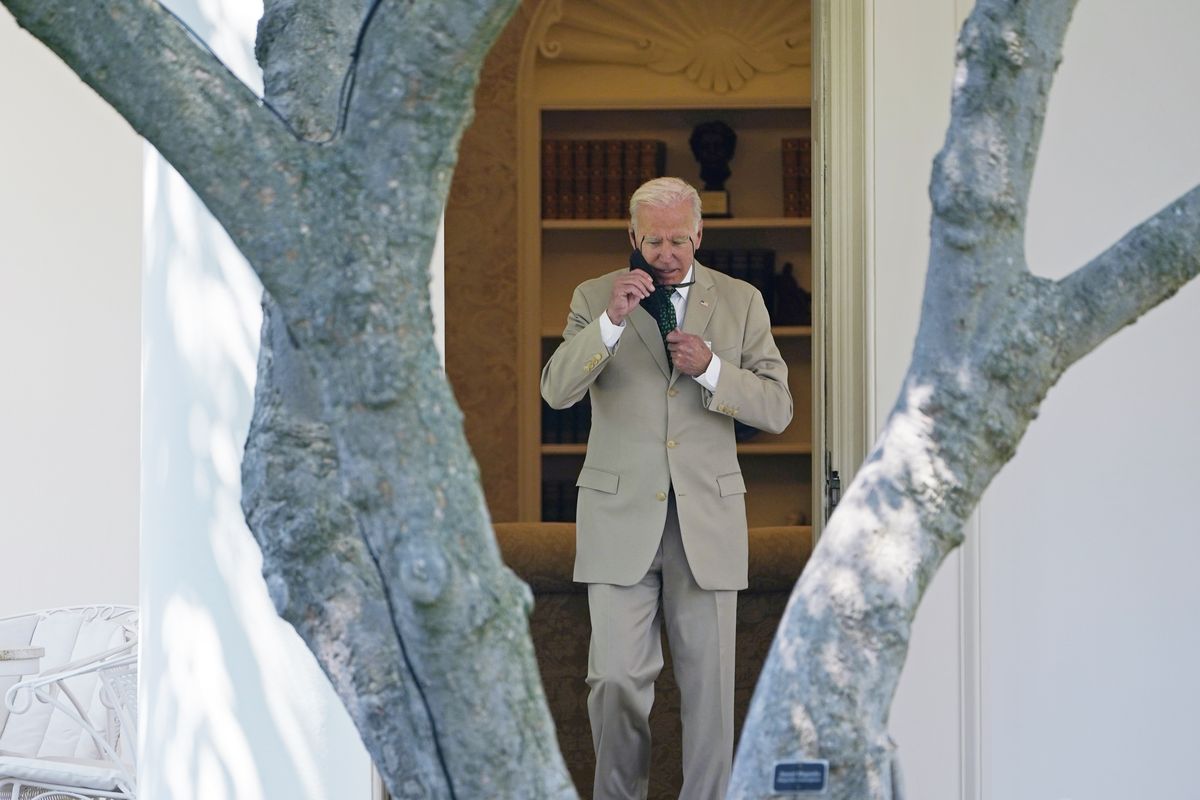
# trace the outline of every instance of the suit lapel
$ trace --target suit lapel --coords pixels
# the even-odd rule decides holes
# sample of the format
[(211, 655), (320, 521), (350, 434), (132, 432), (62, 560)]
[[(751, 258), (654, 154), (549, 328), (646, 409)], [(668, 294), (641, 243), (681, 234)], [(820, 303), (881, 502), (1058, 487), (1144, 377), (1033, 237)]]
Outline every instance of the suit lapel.
[[(695, 262), (695, 284), (689, 289), (682, 332), (701, 336), (707, 327), (718, 301), (718, 295), (713, 279), (707, 268)], [(677, 379), (680, 373), (676, 370), (672, 370), (671, 384)]]
[(656, 320), (649, 313), (645, 308), (640, 305), (629, 314), (633, 327), (648, 349), (663, 373), (664, 377), (670, 378), (672, 370), (668, 366), (664, 342)]

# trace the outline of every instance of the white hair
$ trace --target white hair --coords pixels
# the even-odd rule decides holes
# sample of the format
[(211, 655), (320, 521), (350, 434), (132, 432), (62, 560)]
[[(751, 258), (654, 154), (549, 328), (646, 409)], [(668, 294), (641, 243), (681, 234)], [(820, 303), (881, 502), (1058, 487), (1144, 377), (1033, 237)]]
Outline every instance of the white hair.
[(641, 185), (632, 195), (629, 208), (631, 228), (636, 229), (635, 223), (637, 210), (642, 206), (663, 208), (677, 205), (688, 201), (692, 206), (693, 231), (699, 226), (701, 219), (701, 202), (696, 189), (683, 180), (673, 177), (662, 177), (653, 179)]

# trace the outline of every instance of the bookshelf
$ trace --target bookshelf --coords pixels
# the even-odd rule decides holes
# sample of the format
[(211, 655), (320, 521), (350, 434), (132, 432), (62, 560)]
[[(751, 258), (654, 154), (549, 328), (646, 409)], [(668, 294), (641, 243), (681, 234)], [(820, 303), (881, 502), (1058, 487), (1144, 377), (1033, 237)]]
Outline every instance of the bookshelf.
[[(621, 218), (543, 218), (543, 143), (547, 141), (646, 140), (664, 143), (665, 174), (682, 177), (700, 188), (699, 167), (687, 142), (693, 128), (702, 121), (721, 120), (738, 134), (727, 187), (731, 198), (732, 217), (705, 219), (702, 250), (761, 250), (774, 252), (774, 273), (790, 262), (797, 283), (812, 294), (812, 217), (785, 216), (781, 162), (784, 138), (809, 138), (814, 129), (810, 92), (811, 76), (807, 61), (750, 77), (743, 84), (720, 91), (681, 72), (662, 72), (622, 60), (618, 50), (601, 48), (586, 58), (587, 41), (572, 39), (571, 13), (578, 5), (580, 14), (593, 15), (597, 10), (566, 0), (560, 17), (535, 18), (532, 37), (527, 41), (519, 90), (519, 254), (522, 337), (518, 433), (521, 463), (519, 513), (523, 520), (573, 519), (574, 483), (586, 451), (586, 424), (581, 415), (566, 422), (552, 420), (537, 391), (539, 371), (560, 340), (572, 292), (580, 282), (620, 267), (626, 262), (627, 206)], [(739, 460), (748, 487), (747, 510), (750, 526), (808, 524), (819, 505), (814, 496), (814, 452), (823, 452), (818, 414), (824, 403), (814, 401), (813, 325), (777, 324), (771, 330), (788, 367), (794, 410), (792, 424), (779, 436), (759, 432), (738, 445)], [(792, 26), (787, 40), (808, 42), (808, 8), (782, 2), (763, 4), (758, 13), (774, 16)], [(609, 12), (628, 20), (652, 11), (642, 4), (615, 0)], [(652, 4), (668, 15), (677, 4)], [(812, 312), (819, 313), (820, 301), (813, 293)], [(735, 18), (741, 5), (729, 0)]]

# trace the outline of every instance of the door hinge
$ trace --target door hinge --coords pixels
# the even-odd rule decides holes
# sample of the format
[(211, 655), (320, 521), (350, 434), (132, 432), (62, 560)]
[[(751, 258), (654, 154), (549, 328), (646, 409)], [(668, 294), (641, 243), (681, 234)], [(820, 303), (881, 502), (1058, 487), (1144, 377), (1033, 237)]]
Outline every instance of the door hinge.
[(825, 452), (826, 504), (826, 521), (830, 517), (841, 499), (841, 481), (839, 472), (832, 468), (832, 457), (830, 451)]

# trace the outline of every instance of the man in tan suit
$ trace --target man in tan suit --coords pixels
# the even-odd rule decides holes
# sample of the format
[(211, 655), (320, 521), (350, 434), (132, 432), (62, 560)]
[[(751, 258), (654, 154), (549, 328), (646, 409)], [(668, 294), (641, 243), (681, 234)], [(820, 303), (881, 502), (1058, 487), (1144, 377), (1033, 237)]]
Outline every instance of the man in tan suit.
[(576, 581), (587, 583), (592, 631), (589, 659), (589, 711), (596, 754), (594, 800), (645, 798), (648, 784), (650, 737), (648, 721), (655, 680), (663, 664), (659, 631), (665, 620), (681, 697), (684, 775), (682, 800), (716, 800), (723, 797), (731, 769), (733, 742), (733, 678), (736, 593), (747, 586), (747, 528), (743, 481), (735, 449), (734, 419), (770, 432), (781, 432), (793, 415), (786, 366), (773, 340), (764, 301), (756, 288), (694, 262), (702, 234), (700, 201), (695, 189), (677, 178), (659, 178), (642, 185), (631, 198), (630, 242), (646, 269), (622, 269), (582, 283), (574, 292), (563, 340), (541, 373), (541, 394), (553, 409), (567, 408), (590, 393), (593, 417), (586, 457), (578, 479)]

